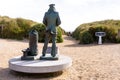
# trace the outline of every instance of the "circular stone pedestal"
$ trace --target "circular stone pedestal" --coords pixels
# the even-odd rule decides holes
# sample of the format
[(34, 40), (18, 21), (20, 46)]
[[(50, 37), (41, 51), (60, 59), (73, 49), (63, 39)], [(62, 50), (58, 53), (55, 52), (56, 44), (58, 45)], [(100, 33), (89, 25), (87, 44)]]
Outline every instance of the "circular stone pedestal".
[(66, 56), (60, 55), (58, 60), (35, 60), (29, 61), (21, 60), (21, 57), (16, 57), (9, 60), (9, 68), (12, 70), (20, 72), (29, 73), (47, 73), (61, 71), (71, 66), (72, 65), (72, 61), (71, 58)]

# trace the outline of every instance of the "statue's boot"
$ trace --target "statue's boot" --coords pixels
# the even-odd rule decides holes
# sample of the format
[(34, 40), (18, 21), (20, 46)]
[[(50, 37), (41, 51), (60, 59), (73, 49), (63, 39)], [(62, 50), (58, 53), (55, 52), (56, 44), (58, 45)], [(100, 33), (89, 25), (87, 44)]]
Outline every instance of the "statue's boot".
[(51, 54), (52, 57), (55, 57), (56, 55), (56, 48), (54, 47), (52, 47)]
[(57, 55), (54, 53), (52, 53), (51, 56), (54, 57)]
[(42, 56), (45, 56), (46, 50), (46, 48), (45, 50), (43, 46)]

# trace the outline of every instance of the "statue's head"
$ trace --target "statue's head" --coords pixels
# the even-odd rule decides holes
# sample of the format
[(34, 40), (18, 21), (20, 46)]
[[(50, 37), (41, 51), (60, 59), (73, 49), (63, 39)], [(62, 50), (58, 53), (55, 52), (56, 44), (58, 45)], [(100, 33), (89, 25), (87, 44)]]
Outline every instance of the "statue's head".
[(50, 4), (49, 7), (52, 8), (56, 5), (54, 4)]
[(55, 4), (50, 4), (49, 6), (49, 10), (47, 11), (55, 11), (55, 6), (54, 8)]

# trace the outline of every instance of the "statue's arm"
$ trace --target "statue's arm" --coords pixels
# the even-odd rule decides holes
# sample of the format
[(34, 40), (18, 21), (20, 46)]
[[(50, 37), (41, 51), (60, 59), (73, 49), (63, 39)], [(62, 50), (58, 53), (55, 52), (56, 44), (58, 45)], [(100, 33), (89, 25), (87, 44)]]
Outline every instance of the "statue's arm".
[(57, 13), (57, 15), (56, 26), (59, 26), (61, 23), (60, 16), (59, 18), (59, 13)]
[(43, 20), (43, 22), (47, 27), (47, 23), (46, 16), (47, 14), (45, 13)]

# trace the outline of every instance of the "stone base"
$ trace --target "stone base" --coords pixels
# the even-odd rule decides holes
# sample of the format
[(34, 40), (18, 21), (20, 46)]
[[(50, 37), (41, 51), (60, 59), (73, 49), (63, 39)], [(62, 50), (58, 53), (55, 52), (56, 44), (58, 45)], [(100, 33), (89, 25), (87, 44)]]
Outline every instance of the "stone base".
[(70, 57), (66, 56), (60, 55), (58, 60), (36, 60), (38, 59), (28, 61), (26, 60), (21, 60), (21, 57), (20, 56), (18, 57), (13, 58), (9, 60), (9, 69), (20, 72), (29, 73), (49, 73), (54, 72), (61, 71), (65, 69), (66, 69), (72, 65), (72, 61)]

